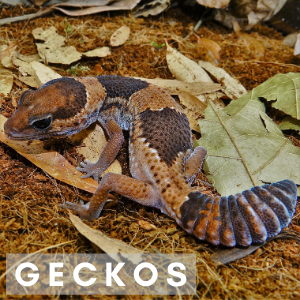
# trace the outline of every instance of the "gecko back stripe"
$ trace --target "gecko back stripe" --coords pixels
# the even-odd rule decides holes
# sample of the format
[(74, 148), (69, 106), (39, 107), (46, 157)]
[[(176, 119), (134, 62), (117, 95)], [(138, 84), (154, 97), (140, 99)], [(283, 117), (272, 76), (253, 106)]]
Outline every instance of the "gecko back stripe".
[(127, 100), (136, 92), (145, 88), (148, 87), (148, 83), (144, 81), (136, 79), (118, 76), (112, 75), (103, 75), (97, 77), (98, 81), (102, 84), (105, 89), (107, 98), (114, 98), (121, 97)]

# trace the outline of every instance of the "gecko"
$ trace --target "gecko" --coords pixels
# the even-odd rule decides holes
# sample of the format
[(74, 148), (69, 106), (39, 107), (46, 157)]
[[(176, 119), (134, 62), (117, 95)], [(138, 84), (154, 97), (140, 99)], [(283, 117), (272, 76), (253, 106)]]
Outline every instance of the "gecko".
[(96, 181), (115, 159), (124, 141), (123, 131), (129, 131), (129, 164), (131, 177), (109, 172), (102, 176), (99, 186), (87, 204), (64, 203), (63, 207), (76, 211), (82, 219), (90, 220), (98, 218), (108, 198), (109, 192), (115, 192), (145, 206), (155, 207), (175, 220), (186, 231), (201, 240), (205, 240), (214, 245), (222, 244), (229, 247), (240, 246), (247, 246), (253, 243), (263, 243), (269, 238), (275, 236), (291, 222), (297, 201), (297, 185), (289, 179), (254, 187), (231, 196), (209, 196), (200, 192), (192, 183), (201, 169), (207, 153), (206, 149), (200, 146), (193, 149), (192, 133), (188, 120), (181, 107), (172, 96), (162, 89), (143, 80), (113, 75), (104, 75), (96, 77), (64, 77), (52, 80), (36, 90), (29, 90), (22, 94), (19, 100), (18, 108), (5, 124), (5, 133), (9, 138), (19, 140), (30, 140), (69, 136), (86, 128), (91, 124), (98, 121), (110, 137), (108, 142), (96, 163), (82, 162), (78, 170), (85, 173), (84, 178), (93, 177)]

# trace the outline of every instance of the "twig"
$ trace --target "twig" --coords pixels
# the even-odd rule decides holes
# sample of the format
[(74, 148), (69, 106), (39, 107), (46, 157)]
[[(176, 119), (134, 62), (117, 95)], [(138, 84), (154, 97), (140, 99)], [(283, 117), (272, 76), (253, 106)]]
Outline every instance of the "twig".
[(241, 63), (263, 64), (271, 64), (286, 67), (284, 66), (289, 67), (296, 67), (300, 68), (300, 66), (299, 66), (292, 64), (288, 64), (273, 62), (256, 61), (247, 61), (235, 60), (236, 62)]
[(52, 8), (47, 8), (49, 9), (42, 10), (36, 13), (30, 14), (25, 15), (21, 16), (14, 17), (2, 19), (0, 21), (0, 25), (10, 24), (11, 23), (31, 19), (46, 15), (54, 11), (54, 9)]

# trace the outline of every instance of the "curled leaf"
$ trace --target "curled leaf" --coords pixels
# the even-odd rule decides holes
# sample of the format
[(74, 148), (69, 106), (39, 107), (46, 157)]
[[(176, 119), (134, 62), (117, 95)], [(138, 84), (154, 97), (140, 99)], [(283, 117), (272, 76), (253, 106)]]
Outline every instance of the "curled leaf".
[(167, 53), (166, 57), (168, 66), (172, 74), (179, 80), (187, 82), (193, 82), (197, 81), (208, 82), (213, 83), (213, 80), (209, 76), (204, 70), (204, 69), (195, 62), (183, 55), (175, 49), (171, 47), (166, 42), (167, 46)]
[(201, 61), (197, 63), (210, 74), (215, 78), (216, 78), (219, 83), (221, 83), (224, 88), (224, 93), (231, 99), (236, 99), (247, 93), (246, 89), (240, 84), (238, 80), (232, 77), (223, 69), (215, 66), (209, 62)]

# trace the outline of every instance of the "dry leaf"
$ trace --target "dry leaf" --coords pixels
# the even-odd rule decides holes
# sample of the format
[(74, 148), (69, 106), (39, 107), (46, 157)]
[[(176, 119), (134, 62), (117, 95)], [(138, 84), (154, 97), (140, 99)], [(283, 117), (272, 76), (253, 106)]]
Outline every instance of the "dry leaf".
[[(172, 74), (178, 79), (187, 82), (192, 82), (203, 81), (212, 85), (213, 81), (204, 69), (200, 65), (184, 56), (176, 50), (170, 47), (166, 41), (167, 47), (167, 55), (166, 55), (168, 66)], [(219, 108), (225, 105), (220, 98), (224, 96), (224, 92), (217, 91), (217, 92), (202, 94), (196, 94), (197, 98), (204, 103), (207, 104), (209, 100), (213, 101)]]
[(37, 46), (38, 51), (41, 57), (48, 63), (57, 63), (64, 64), (68, 65), (79, 60), (81, 58), (82, 54), (77, 51), (75, 47), (71, 46), (65, 47), (57, 47), (54, 45), (53, 47), (49, 48), (49, 46), (44, 44), (36, 44)]
[(224, 69), (220, 68), (217, 67), (208, 62), (200, 61), (197, 63), (204, 69), (208, 72), (221, 83), (224, 88), (224, 93), (231, 99), (236, 99), (247, 93), (246, 89), (239, 83), (237, 79), (235, 79), (228, 74)]
[[(225, 26), (229, 28), (233, 28), (233, 23), (236, 22), (245, 30), (249, 30), (255, 25), (260, 22), (269, 20), (283, 7), (287, 0), (253, 0), (249, 1), (245, 1), (239, 5), (231, 5), (231, 10), (229, 11), (219, 9), (214, 17), (215, 20), (220, 22)], [(248, 18), (248, 22), (244, 21)]]
[[(96, 123), (95, 128), (92, 126), (68, 138), (73, 142), (81, 140), (84, 146), (79, 147), (77, 150), (78, 153), (83, 155), (86, 160), (87, 158), (90, 162), (94, 163), (98, 160), (101, 153), (107, 143), (103, 129)], [(121, 174), (122, 170), (120, 163), (116, 159), (107, 169), (103, 174), (110, 172)]]
[(40, 87), (40, 83), (38, 79), (34, 76), (19, 76), (18, 79), (22, 82), (29, 86), (34, 88), (38, 88)]
[(77, 7), (84, 7), (99, 6), (103, 6), (108, 4), (111, 2), (116, 1), (114, 0), (70, 0), (66, 1), (62, 1), (62, 3), (55, 4), (58, 6), (62, 6)]
[(135, 248), (119, 240), (110, 238), (105, 235), (98, 230), (94, 230), (82, 222), (80, 218), (70, 213), (69, 212), (69, 216), (71, 221), (78, 231), (88, 239), (95, 244), (112, 258), (118, 262), (122, 262), (121, 258), (118, 254), (128, 258), (128, 254), (135, 254), (136, 261), (131, 261), (136, 264), (142, 261), (142, 256), (145, 252)]
[(269, 242), (276, 239), (293, 239), (299, 243), (300, 241), (299, 234), (290, 230), (285, 230), (280, 233), (276, 236), (269, 238), (265, 243), (258, 245), (250, 245), (249, 247), (245, 248), (239, 248), (237, 247), (230, 249), (221, 250), (215, 253), (210, 256), (215, 263), (219, 265), (220, 264), (224, 264), (224, 265), (235, 261), (247, 256), (255, 251), (260, 248), (264, 246)]
[(167, 48), (167, 52), (166, 57), (168, 66), (171, 72), (176, 79), (181, 80), (187, 82), (193, 82), (197, 81), (214, 83), (209, 76), (197, 63), (189, 59), (176, 50), (169, 46), (166, 41)]
[(83, 55), (89, 57), (105, 57), (112, 54), (111, 53), (111, 52), (109, 47), (100, 47), (102, 48), (97, 48), (90, 51), (84, 52)]
[(229, 4), (230, 0), (197, 0), (198, 3), (204, 6), (212, 8), (223, 8), (227, 6)]
[(150, 15), (154, 16), (159, 14), (168, 8), (170, 4), (170, 0), (155, 0), (153, 1), (145, 4), (138, 8), (138, 9), (133, 15), (133, 17), (141, 17), (139, 16), (147, 17)]
[(273, 1), (267, 0), (269, 1), (263, 0), (258, 0), (257, 3), (256, 9), (252, 11), (248, 14), (248, 20), (249, 24), (246, 29), (251, 29), (253, 26), (262, 21), (266, 21), (270, 19), (283, 7), (287, 0), (281, 0)]
[(17, 58), (25, 62), (29, 62), (28, 63), (35, 61), (41, 61), (41, 57), (37, 54), (29, 55), (23, 55), (18, 53), (17, 56)]
[(263, 246), (264, 245), (260, 245), (254, 246), (255, 245), (250, 245), (250, 246), (246, 248), (242, 248), (234, 247), (236, 248), (222, 250), (215, 253), (210, 256), (213, 261), (217, 264), (224, 264), (224, 265), (235, 261), (247, 256)]
[(60, 47), (64, 45), (65, 43), (65, 38), (57, 33), (56, 30), (57, 29), (53, 26), (50, 26), (52, 27), (48, 27), (45, 31), (43, 28), (36, 28), (32, 30), (32, 33), (35, 39), (43, 41), (51, 47), (53, 45)]
[(19, 67), (19, 70), (22, 76), (30, 75), (34, 75), (34, 72), (29, 62), (23, 59), (17, 54), (12, 56), (12, 61), (15, 66)]
[(294, 33), (292, 33), (286, 36), (283, 41), (282, 44), (286, 46), (293, 47), (295, 46), (297, 39), (298, 33), (296, 32)]
[(0, 2), (11, 5), (32, 5), (32, 3), (30, 1), (26, 0), (1, 0)]
[(34, 88), (38, 88), (45, 83), (53, 79), (60, 78), (61, 76), (48, 67), (44, 65), (37, 61), (41, 59), (39, 55), (35, 55), (27, 56), (18, 54), (18, 55), (12, 54), (12, 60), (13, 64), (19, 67), (19, 72), (22, 74), (19, 76), (19, 80)]
[[(11, 89), (12, 89), (13, 81), (13, 75), (11, 71), (3, 68), (0, 68), (0, 95), (2, 92), (5, 96), (10, 93)], [(2, 98), (0, 101), (0, 105), (2, 100)]]
[[(1, 64), (6, 68), (13, 68), (15, 67), (12, 61), (12, 57), (10, 56), (6, 56), (8, 57), (5, 57), (1, 60)], [(14, 55), (16, 55), (16, 52), (13, 52)]]
[(0, 141), (8, 145), (14, 149), (23, 156), (33, 163), (38, 167), (42, 169), (50, 175), (55, 178), (66, 183), (89, 192), (94, 193), (99, 184), (90, 178), (86, 179), (81, 179), (82, 174), (63, 157), (63, 156), (56, 152), (45, 152), (43, 142), (39, 141), (19, 141), (11, 140), (6, 137), (4, 133), (4, 123), (8, 120), (4, 116), (0, 115)]
[(1, 45), (0, 48), (0, 61), (1, 61), (6, 57), (10, 57), (13, 52), (15, 52), (15, 51), (17, 47), (17, 43), (16, 43), (13, 45), (8, 47), (7, 45)]
[[(113, 0), (106, 1), (97, 0), (89, 1), (91, 0), (86, 1), (82, 1), (78, 0), (79, 1), (70, 1), (57, 4), (49, 8), (40, 11), (36, 13), (20, 16), (9, 18), (5, 18), (0, 20), (0, 25), (9, 24), (9, 23), (21, 21), (36, 18), (48, 14), (54, 11), (54, 9), (58, 10), (70, 16), (80, 16), (98, 13), (101, 12), (110, 11), (127, 10), (131, 10), (142, 0), (126, 0), (112, 1)], [(71, 9), (70, 10), (62, 8), (66, 6), (77, 7), (83, 8), (81, 7), (88, 7), (81, 9), (77, 10)], [(111, 5), (105, 5), (112, 3)]]
[(207, 51), (206, 58), (205, 60), (210, 62), (213, 63), (218, 64), (220, 59), (220, 54), (221, 48), (218, 43), (217, 43), (212, 40), (204, 38), (200, 38), (197, 36), (198, 45), (200, 48), (204, 47)]
[(129, 37), (130, 33), (130, 29), (128, 26), (124, 25), (115, 31), (112, 35), (110, 39), (110, 44), (112, 47), (116, 47), (122, 45), (126, 42)]
[(246, 33), (243, 33), (239, 35), (239, 39), (238, 40), (243, 42), (249, 49), (255, 58), (260, 58), (264, 56), (265, 52), (265, 47), (262, 43), (252, 36)]
[(44, 43), (36, 43), (37, 49), (39, 54), (42, 59), (48, 63), (53, 63), (70, 64), (80, 59), (82, 54), (77, 51), (74, 46), (70, 46), (64, 47), (65, 42), (65, 38), (56, 33), (56, 28), (52, 26), (44, 30), (41, 28), (37, 28), (32, 31), (32, 33), (35, 39), (44, 41)]
[(203, 94), (197, 95), (197, 97), (199, 100), (207, 105), (210, 101), (214, 103), (218, 108), (224, 108), (225, 106), (225, 105), (221, 98), (223, 98), (225, 93), (218, 91), (213, 93)]
[(238, 22), (237, 21), (233, 21), (232, 23), (234, 32), (238, 35), (240, 34), (241, 30), (241, 28)]
[(195, 96), (187, 92), (182, 91), (179, 95), (180, 103), (185, 106), (184, 111), (187, 116), (188, 119), (192, 129), (198, 132), (200, 132), (198, 121), (199, 118), (207, 106), (205, 103), (200, 100)]
[(221, 85), (216, 83), (200, 82), (185, 82), (177, 80), (161, 79), (152, 79), (136, 77), (135, 78), (143, 80), (147, 82), (158, 86), (162, 88), (170, 94), (173, 95), (178, 95), (182, 92), (188, 92), (194, 95), (199, 95), (205, 93), (210, 93), (215, 92), (222, 89)]
[(246, 29), (251, 29), (253, 26), (262, 21), (267, 21), (273, 17), (285, 4), (287, 0), (268, 1), (264, 0), (258, 0), (256, 9), (248, 14), (248, 20), (249, 24)]
[(299, 54), (300, 54), (300, 32), (297, 36), (297, 39), (295, 44), (294, 53), (295, 56)]
[(40, 83), (40, 86), (46, 83), (51, 80), (63, 77), (57, 73), (50, 68), (36, 61), (34, 61), (30, 63), (32, 67), (35, 72), (35, 74), (38, 79)]
[(24, 56), (16, 55), (12, 55), (12, 63), (19, 68), (20, 75), (19, 76), (19, 80), (30, 86), (35, 88), (39, 88), (40, 87), (40, 83), (37, 77), (36, 76), (34, 69), (32, 67), (30, 62), (24, 60)]
[(120, 1), (115, 1), (110, 5), (98, 6), (90, 7), (78, 10), (69, 10), (61, 8), (60, 6), (65, 6), (63, 2), (52, 7), (70, 16), (80, 16), (98, 13), (108, 11), (128, 10), (132, 10), (140, 1), (141, 0), (118, 0)]

